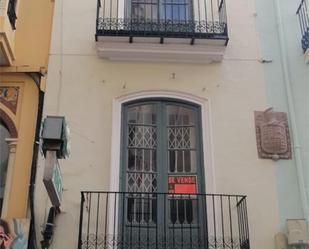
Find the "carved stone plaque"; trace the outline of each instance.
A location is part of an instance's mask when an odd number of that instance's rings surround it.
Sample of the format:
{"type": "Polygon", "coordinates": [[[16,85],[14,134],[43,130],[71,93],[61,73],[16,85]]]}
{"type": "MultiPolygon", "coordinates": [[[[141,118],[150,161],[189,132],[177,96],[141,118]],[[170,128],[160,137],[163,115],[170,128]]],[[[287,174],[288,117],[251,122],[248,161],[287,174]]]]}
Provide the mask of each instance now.
{"type": "Polygon", "coordinates": [[[256,132],[257,146],[259,158],[266,158],[275,160],[282,159],[291,159],[291,143],[290,139],[288,123],[287,114],[283,112],[275,112],[271,109],[267,109],[266,111],[255,111],[255,126],[256,132]]]}

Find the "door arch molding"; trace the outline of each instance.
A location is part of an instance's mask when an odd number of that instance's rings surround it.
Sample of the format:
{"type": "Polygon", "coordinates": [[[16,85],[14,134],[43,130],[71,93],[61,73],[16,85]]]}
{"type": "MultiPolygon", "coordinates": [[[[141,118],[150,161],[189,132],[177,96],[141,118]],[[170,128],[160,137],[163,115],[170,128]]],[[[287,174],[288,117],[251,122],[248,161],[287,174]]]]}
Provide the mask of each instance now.
{"type": "Polygon", "coordinates": [[[121,150],[121,123],[122,105],[129,102],[142,100],[156,98],[165,98],[177,101],[183,101],[201,106],[201,122],[203,146],[204,167],[206,188],[206,192],[210,193],[212,192],[216,192],[215,176],[215,172],[213,160],[212,139],[211,135],[212,133],[211,120],[210,103],[210,99],[178,91],[156,90],[141,91],[123,95],[113,99],[112,118],[112,126],[111,149],[110,178],[110,191],[119,191],[120,181],[119,177],[121,172],[120,158],[121,150]]]}
{"type": "Polygon", "coordinates": [[[4,110],[0,109],[0,120],[4,123],[8,130],[10,134],[11,138],[16,138],[18,137],[18,133],[15,125],[13,121],[9,116],[4,110]]]}

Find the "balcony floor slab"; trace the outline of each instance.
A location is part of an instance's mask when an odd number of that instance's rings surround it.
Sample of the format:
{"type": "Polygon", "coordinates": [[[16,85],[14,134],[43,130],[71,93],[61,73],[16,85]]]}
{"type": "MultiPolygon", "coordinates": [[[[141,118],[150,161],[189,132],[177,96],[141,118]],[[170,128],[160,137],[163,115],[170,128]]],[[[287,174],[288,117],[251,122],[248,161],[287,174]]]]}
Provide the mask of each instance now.
{"type": "Polygon", "coordinates": [[[158,37],[132,37],[134,38],[124,37],[100,36],[97,40],[97,47],[98,55],[102,58],[113,60],[132,61],[162,62],[185,63],[205,63],[220,62],[223,58],[224,53],[227,41],[223,39],[194,39],[194,40],[187,38],[164,38],[164,40],[158,37]]]}

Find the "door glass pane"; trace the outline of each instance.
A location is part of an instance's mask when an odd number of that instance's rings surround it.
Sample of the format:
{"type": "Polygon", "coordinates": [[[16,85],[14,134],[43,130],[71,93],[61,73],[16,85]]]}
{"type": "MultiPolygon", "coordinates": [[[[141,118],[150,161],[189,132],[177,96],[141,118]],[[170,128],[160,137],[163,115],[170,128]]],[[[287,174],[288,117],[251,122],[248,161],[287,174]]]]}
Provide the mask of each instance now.
{"type": "Polygon", "coordinates": [[[148,104],[150,105],[142,105],[128,108],[128,121],[129,125],[131,123],[136,124],[136,123],[149,125],[150,124],[156,124],[156,117],[157,117],[155,109],[155,105],[148,104]]]}
{"type": "Polygon", "coordinates": [[[194,111],[191,109],[179,106],[173,106],[169,105],[171,106],[167,106],[167,117],[168,123],[167,127],[168,141],[168,153],[169,173],[196,173],[196,124],[194,111]]]}
{"type": "Polygon", "coordinates": [[[184,195],[179,196],[175,195],[171,195],[173,196],[170,196],[169,205],[170,223],[174,225],[192,224],[197,224],[197,216],[198,210],[197,203],[197,199],[192,199],[195,197],[193,196],[187,197],[184,195]]]}
{"type": "Polygon", "coordinates": [[[158,20],[165,20],[171,21],[177,23],[185,23],[192,20],[192,11],[191,0],[131,0],[131,19],[141,20],[146,21],[144,20],[155,22],[158,20]],[[160,8],[157,7],[160,6],[160,8]]]}
{"type": "Polygon", "coordinates": [[[178,22],[184,23],[187,21],[191,20],[191,13],[190,0],[161,0],[162,4],[162,7],[160,13],[161,14],[161,18],[167,20],[172,20],[172,21],[177,23],[178,22]]]}
{"type": "Polygon", "coordinates": [[[191,195],[180,195],[183,194],[189,193],[193,194],[197,192],[197,184],[187,180],[190,179],[197,179],[197,174],[196,167],[197,163],[196,152],[196,126],[197,128],[196,119],[196,114],[195,110],[181,106],[173,105],[168,105],[166,110],[168,142],[167,140],[168,148],[168,167],[169,177],[171,177],[171,185],[169,188],[170,193],[173,193],[169,198],[170,222],[173,226],[178,225],[182,226],[186,224],[196,224],[197,209],[196,207],[195,200],[192,200],[197,196],[191,195]]]}
{"type": "Polygon", "coordinates": [[[151,104],[145,104],[128,108],[126,125],[128,134],[127,139],[127,156],[128,154],[126,173],[126,191],[135,193],[129,196],[127,203],[127,221],[132,224],[152,224],[156,222],[157,213],[156,201],[155,196],[150,193],[157,192],[157,158],[157,119],[156,106],[151,104]]]}
{"type": "Polygon", "coordinates": [[[131,16],[133,19],[142,20],[153,20],[151,21],[157,20],[158,14],[157,0],[133,0],[131,3],[131,16]]]}

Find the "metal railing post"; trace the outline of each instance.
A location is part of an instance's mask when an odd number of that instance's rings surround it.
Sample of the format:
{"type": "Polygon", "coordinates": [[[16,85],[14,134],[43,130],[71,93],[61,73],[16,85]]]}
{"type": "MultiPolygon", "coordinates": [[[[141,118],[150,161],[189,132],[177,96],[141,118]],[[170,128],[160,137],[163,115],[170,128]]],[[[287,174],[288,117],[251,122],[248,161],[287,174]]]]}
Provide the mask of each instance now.
{"type": "Polygon", "coordinates": [[[85,193],[81,192],[81,199],[80,214],[79,230],[78,246],[78,249],[81,249],[82,247],[82,235],[83,219],[83,212],[85,197],[84,199],[84,194],[85,193]]]}

